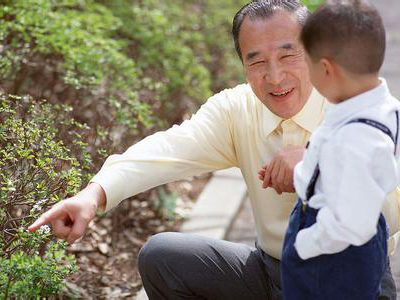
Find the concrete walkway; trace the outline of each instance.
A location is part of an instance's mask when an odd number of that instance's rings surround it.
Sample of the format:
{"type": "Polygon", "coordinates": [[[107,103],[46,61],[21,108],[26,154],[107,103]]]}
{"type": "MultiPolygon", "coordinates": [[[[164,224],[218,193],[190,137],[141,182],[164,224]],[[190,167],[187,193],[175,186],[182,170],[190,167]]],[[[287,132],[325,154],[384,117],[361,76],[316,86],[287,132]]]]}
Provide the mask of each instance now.
{"type": "MultiPolygon", "coordinates": [[[[374,3],[380,12],[386,28],[387,38],[387,49],[385,61],[382,69],[381,76],[386,78],[390,89],[393,95],[399,99],[400,99],[400,0],[376,0],[374,3]]],[[[226,237],[227,240],[244,243],[253,246],[256,236],[255,227],[250,206],[250,202],[247,200],[242,205],[226,237]]],[[[400,299],[400,244],[397,248],[395,253],[391,259],[392,272],[396,282],[397,288],[397,299],[400,299]]]]}

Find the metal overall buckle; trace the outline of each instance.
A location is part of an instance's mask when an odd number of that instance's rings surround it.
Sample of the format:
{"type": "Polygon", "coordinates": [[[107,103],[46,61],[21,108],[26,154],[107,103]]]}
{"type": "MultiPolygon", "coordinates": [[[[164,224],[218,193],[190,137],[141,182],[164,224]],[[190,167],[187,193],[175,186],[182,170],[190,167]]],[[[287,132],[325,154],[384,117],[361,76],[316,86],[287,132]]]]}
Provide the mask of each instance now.
{"type": "Polygon", "coordinates": [[[308,202],[304,200],[302,200],[302,205],[301,206],[303,214],[304,213],[306,212],[308,206],[308,202]]]}

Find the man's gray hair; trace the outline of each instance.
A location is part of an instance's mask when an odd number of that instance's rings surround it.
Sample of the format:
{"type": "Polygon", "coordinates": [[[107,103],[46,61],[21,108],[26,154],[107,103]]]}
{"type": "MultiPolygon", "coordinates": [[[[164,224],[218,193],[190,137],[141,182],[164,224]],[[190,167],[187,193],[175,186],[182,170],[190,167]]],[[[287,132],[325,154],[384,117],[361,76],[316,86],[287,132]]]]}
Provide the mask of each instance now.
{"type": "Polygon", "coordinates": [[[307,19],[311,12],[298,0],[259,0],[257,1],[253,1],[247,4],[240,9],[236,14],[233,20],[232,32],[234,41],[235,47],[240,59],[242,60],[242,55],[239,43],[239,37],[241,26],[246,16],[247,17],[252,20],[261,19],[267,19],[273,16],[277,9],[283,9],[289,12],[297,14],[299,23],[302,27],[304,25],[307,19]]]}

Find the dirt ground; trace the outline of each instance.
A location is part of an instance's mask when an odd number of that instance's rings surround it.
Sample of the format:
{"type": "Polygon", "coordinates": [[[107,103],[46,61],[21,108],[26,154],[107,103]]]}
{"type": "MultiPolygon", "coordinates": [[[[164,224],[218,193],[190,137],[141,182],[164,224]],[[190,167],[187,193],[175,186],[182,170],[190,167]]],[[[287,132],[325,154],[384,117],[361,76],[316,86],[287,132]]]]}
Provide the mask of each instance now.
{"type": "Polygon", "coordinates": [[[134,299],[138,291],[142,286],[137,267],[137,256],[141,247],[150,236],[156,233],[167,231],[178,231],[180,225],[185,219],[198,196],[209,179],[211,174],[201,176],[169,184],[163,189],[156,189],[150,192],[122,202],[117,208],[102,216],[98,216],[95,221],[91,223],[83,239],[75,243],[68,248],[69,253],[74,254],[78,263],[79,271],[69,278],[67,282],[67,288],[64,294],[78,299],[134,299]],[[157,204],[161,196],[164,201],[163,209],[157,208],[157,204]],[[176,198],[176,206],[172,205],[172,198],[176,198]],[[170,197],[171,192],[176,196],[170,197]],[[166,190],[168,194],[162,192],[166,190]]]}

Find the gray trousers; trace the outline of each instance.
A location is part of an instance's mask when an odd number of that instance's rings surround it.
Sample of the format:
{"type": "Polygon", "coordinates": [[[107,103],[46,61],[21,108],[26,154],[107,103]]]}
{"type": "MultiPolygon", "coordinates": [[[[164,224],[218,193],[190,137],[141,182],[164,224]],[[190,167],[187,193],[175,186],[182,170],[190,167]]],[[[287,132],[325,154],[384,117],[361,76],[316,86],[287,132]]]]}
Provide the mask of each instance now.
{"type": "MultiPolygon", "coordinates": [[[[280,280],[280,261],[273,258],[266,254],[258,247],[253,248],[246,245],[188,234],[178,233],[160,233],[150,238],[140,251],[138,260],[139,270],[145,290],[150,300],[167,299],[175,300],[182,299],[198,299],[239,300],[268,299],[275,300],[282,299],[280,280]]],[[[379,299],[396,300],[396,288],[388,262],[386,273],[382,281],[382,291],[379,299]]]]}

